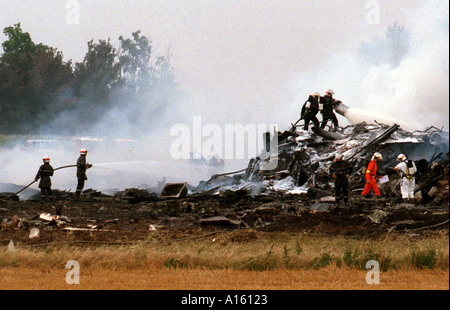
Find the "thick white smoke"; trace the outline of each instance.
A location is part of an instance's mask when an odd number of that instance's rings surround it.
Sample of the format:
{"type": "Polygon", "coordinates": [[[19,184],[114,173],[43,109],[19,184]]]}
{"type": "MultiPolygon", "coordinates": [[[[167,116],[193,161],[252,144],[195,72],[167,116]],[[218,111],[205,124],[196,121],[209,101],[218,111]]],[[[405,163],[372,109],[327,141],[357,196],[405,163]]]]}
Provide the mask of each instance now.
{"type": "Polygon", "coordinates": [[[373,108],[377,112],[387,115],[407,129],[422,129],[428,126],[433,125],[439,128],[443,126],[447,132],[449,128],[449,47],[448,24],[448,2],[442,8],[442,2],[427,1],[420,13],[412,16],[405,29],[411,33],[411,40],[408,54],[402,59],[398,67],[392,68],[385,65],[374,66],[370,68],[368,74],[361,82],[366,95],[362,108],[367,109],[373,108]]]}
{"type": "MultiPolygon", "coordinates": [[[[448,3],[443,1],[425,1],[422,7],[418,9],[405,20],[404,29],[409,35],[408,48],[407,52],[399,61],[398,65],[386,62],[373,64],[362,61],[363,57],[382,58],[376,54],[387,52],[383,49],[378,49],[371,55],[362,55],[358,52],[336,54],[325,62],[325,65],[313,71],[300,73],[295,81],[289,86],[292,93],[296,90],[306,98],[307,94],[317,91],[323,93],[328,88],[332,88],[335,92],[335,98],[340,100],[350,108],[347,115],[350,121],[355,122],[362,121],[373,122],[396,123],[406,130],[419,130],[434,126],[449,131],[449,30],[448,3]]],[[[338,115],[342,125],[346,125],[347,121],[338,115]]]]}

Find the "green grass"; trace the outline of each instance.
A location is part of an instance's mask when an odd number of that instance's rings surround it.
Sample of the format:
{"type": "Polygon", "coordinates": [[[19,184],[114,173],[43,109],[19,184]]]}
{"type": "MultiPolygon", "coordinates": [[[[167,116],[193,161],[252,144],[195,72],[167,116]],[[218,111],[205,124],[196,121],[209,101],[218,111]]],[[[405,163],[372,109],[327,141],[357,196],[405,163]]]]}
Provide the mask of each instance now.
{"type": "Polygon", "coordinates": [[[51,268],[55,265],[63,265],[70,260],[76,260],[85,267],[122,268],[130,270],[144,269],[156,266],[167,268],[204,268],[209,270],[228,269],[258,271],[279,270],[301,270],[326,268],[330,266],[360,270],[366,270],[366,263],[371,260],[375,260],[379,263],[381,271],[404,269],[434,269],[449,270],[449,240],[448,231],[418,238],[401,235],[391,235],[375,239],[338,236],[331,237],[302,234],[274,233],[262,233],[248,232],[252,238],[245,237],[246,231],[240,231],[240,238],[236,238],[236,233],[227,233],[202,240],[186,240],[168,243],[152,239],[147,242],[136,245],[83,247],[74,245],[55,244],[42,248],[29,248],[18,244],[16,253],[8,253],[5,247],[0,250],[0,268],[15,267],[34,267],[46,269],[51,268]]]}

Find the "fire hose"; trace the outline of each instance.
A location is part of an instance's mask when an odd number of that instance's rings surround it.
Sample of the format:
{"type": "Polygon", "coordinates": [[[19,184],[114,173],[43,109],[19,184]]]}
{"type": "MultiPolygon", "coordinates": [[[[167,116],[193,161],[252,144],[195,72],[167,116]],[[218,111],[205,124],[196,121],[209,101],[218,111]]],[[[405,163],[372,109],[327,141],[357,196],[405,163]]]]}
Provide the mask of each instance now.
{"type": "MultiPolygon", "coordinates": [[[[30,186],[34,183],[38,181],[36,180],[34,180],[26,186],[17,192],[5,198],[1,199],[0,200],[8,200],[10,199],[24,190],[30,186]]],[[[67,166],[62,166],[54,169],[54,171],[66,168],[72,167],[76,167],[78,165],[65,165],[67,166]]]]}

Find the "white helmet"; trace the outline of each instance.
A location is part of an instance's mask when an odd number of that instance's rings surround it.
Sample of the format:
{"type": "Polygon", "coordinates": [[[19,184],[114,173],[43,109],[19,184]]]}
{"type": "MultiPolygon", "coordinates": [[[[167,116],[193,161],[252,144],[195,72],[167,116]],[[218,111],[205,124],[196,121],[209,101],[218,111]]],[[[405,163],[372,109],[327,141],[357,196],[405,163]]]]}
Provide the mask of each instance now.
{"type": "Polygon", "coordinates": [[[46,154],[43,158],[43,160],[45,163],[50,162],[50,157],[47,155],[46,154]]]}
{"type": "Polygon", "coordinates": [[[378,152],[376,152],[375,154],[374,152],[373,159],[383,160],[381,159],[383,159],[382,155],[378,152]]]}
{"type": "Polygon", "coordinates": [[[326,94],[334,95],[334,91],[332,89],[328,89],[326,92],[326,94]]]}
{"type": "Polygon", "coordinates": [[[320,93],[319,92],[315,92],[311,95],[315,96],[319,96],[320,98],[320,93]]]}
{"type": "Polygon", "coordinates": [[[400,154],[399,156],[398,154],[397,160],[401,162],[405,161],[406,160],[406,156],[404,154],[400,154]]]}
{"type": "Polygon", "coordinates": [[[81,149],[80,152],[81,155],[86,155],[87,154],[87,150],[85,149],[81,149]]]}

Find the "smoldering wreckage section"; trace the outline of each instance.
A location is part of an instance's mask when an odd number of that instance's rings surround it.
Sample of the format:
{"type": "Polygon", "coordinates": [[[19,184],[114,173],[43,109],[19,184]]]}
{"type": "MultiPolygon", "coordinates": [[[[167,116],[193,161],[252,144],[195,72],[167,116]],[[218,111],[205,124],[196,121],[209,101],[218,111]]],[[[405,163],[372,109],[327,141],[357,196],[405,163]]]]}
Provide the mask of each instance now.
{"type": "MultiPolygon", "coordinates": [[[[292,124],[290,131],[266,133],[266,153],[250,160],[247,167],[241,170],[212,175],[209,180],[201,181],[196,187],[186,183],[165,183],[163,179],[155,188],[129,188],[111,195],[107,195],[93,189],[83,191],[83,199],[75,202],[71,197],[72,193],[55,190],[56,201],[44,202],[32,199],[20,202],[16,194],[0,193],[2,224],[2,231],[27,231],[29,239],[39,237],[42,230],[115,232],[119,230],[146,234],[150,231],[173,229],[188,231],[196,229],[256,229],[264,231],[306,231],[342,234],[375,234],[395,231],[413,233],[433,229],[448,229],[449,203],[449,134],[433,126],[421,131],[406,132],[398,124],[388,125],[376,122],[374,124],[360,123],[339,128],[333,132],[318,128],[308,131],[303,130],[301,125],[292,124]],[[349,180],[349,203],[336,203],[334,195],[334,182],[329,170],[336,154],[341,154],[353,167],[349,180]],[[398,154],[404,154],[415,162],[417,169],[414,202],[406,203],[402,201],[400,190],[400,178],[394,170],[398,154]],[[365,182],[365,170],[374,152],[382,153],[384,159],[377,164],[380,174],[386,176],[388,181],[380,184],[381,197],[361,197],[365,182]],[[276,168],[264,170],[264,166],[274,162],[276,168]]],[[[335,111],[345,116],[346,106],[340,106],[335,111]]]]}

